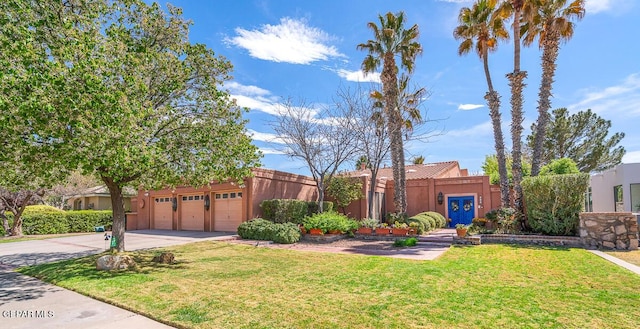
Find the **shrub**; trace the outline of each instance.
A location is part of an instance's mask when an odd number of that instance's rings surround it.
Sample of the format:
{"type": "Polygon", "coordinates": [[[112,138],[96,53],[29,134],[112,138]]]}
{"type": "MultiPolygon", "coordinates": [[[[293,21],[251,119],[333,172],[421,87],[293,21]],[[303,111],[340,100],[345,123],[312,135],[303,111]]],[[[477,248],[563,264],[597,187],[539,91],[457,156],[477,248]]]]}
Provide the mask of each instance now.
{"type": "Polygon", "coordinates": [[[362,227],[369,228],[373,229],[379,226],[380,223],[379,223],[377,219],[371,218],[365,218],[367,219],[362,219],[359,224],[362,227]]]}
{"type": "Polygon", "coordinates": [[[325,233],[329,231],[336,230],[340,231],[344,233],[353,230],[357,229],[359,225],[357,221],[350,219],[345,215],[334,212],[324,212],[319,214],[315,214],[311,216],[306,217],[304,221],[304,227],[308,230],[315,228],[321,229],[325,233]]]}
{"type": "Polygon", "coordinates": [[[273,235],[271,240],[276,243],[287,244],[291,244],[299,241],[301,237],[300,229],[296,224],[292,223],[283,223],[281,224],[273,224],[274,228],[273,235]]]}
{"type": "MultiPolygon", "coordinates": [[[[311,202],[307,202],[308,209],[307,216],[311,216],[318,213],[319,208],[318,207],[318,202],[312,201],[311,202]]],[[[328,201],[324,201],[323,204],[323,212],[332,212],[334,206],[333,202],[328,201]]]]}
{"type": "Polygon", "coordinates": [[[419,213],[410,218],[409,217],[406,221],[407,224],[416,223],[418,224],[418,234],[422,234],[430,231],[435,228],[435,220],[425,213],[419,213]]]}
{"type": "Polygon", "coordinates": [[[439,213],[431,211],[424,213],[434,219],[436,225],[435,225],[434,229],[437,228],[443,228],[446,226],[447,222],[444,216],[439,213]]]}
{"type": "Polygon", "coordinates": [[[534,232],[550,235],[576,235],[578,230],[579,218],[579,213],[583,208],[585,194],[582,192],[587,190],[589,182],[589,174],[570,174],[568,175],[557,175],[530,177],[523,180],[522,184],[528,219],[528,223],[534,232]]]}
{"type": "Polygon", "coordinates": [[[266,200],[261,202],[260,207],[261,207],[264,219],[277,223],[284,223],[289,222],[298,224],[302,223],[302,221],[307,214],[308,210],[308,206],[306,201],[291,199],[274,199],[272,200],[266,200]]]}
{"type": "MultiPolygon", "coordinates": [[[[53,207],[47,206],[39,205],[37,206],[28,206],[25,210],[21,217],[23,222],[22,226],[23,234],[28,235],[58,234],[84,232],[93,232],[95,226],[112,226],[112,210],[96,211],[91,210],[79,211],[63,211],[53,207]]],[[[6,213],[11,225],[13,221],[13,214],[6,213]]]]}
{"type": "Polygon", "coordinates": [[[414,246],[416,245],[418,240],[414,237],[410,237],[412,238],[402,239],[396,239],[393,244],[394,247],[409,247],[414,246]]]}

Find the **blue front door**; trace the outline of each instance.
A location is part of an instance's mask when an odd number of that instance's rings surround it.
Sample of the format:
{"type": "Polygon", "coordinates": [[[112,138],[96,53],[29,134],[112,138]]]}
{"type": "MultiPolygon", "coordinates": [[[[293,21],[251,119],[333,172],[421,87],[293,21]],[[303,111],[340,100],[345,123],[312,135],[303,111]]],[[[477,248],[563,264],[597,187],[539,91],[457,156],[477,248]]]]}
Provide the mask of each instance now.
{"type": "Polygon", "coordinates": [[[467,225],[471,224],[474,217],[474,196],[466,196],[462,197],[448,197],[448,216],[450,220],[449,227],[453,228],[457,224],[463,224],[467,225]]]}

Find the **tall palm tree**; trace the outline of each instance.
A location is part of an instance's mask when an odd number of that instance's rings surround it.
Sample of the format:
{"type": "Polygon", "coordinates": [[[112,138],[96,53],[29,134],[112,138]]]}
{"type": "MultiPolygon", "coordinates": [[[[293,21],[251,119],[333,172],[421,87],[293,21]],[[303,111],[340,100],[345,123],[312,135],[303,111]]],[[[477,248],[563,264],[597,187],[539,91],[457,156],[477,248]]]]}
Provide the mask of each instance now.
{"type": "Polygon", "coordinates": [[[523,90],[525,86],[524,81],[527,76],[527,71],[520,71],[521,43],[521,13],[523,6],[528,0],[510,0],[504,2],[500,9],[502,18],[513,17],[513,25],[512,23],[514,46],[514,68],[512,73],[507,74],[511,91],[511,113],[512,121],[511,125],[512,145],[512,174],[514,194],[514,208],[520,213],[524,213],[523,195],[521,183],[522,181],[522,135],[523,128],[522,124],[523,120],[523,90]]]}
{"type": "Polygon", "coordinates": [[[497,50],[498,40],[506,40],[509,36],[499,11],[496,10],[497,0],[479,0],[470,8],[465,7],[460,10],[458,18],[460,25],[454,29],[454,37],[458,40],[462,40],[458,50],[459,55],[469,54],[473,49],[483,61],[485,75],[488,87],[488,91],[485,95],[488,105],[493,126],[496,153],[498,162],[498,170],[500,178],[501,202],[504,207],[509,206],[509,185],[506,164],[504,141],[501,125],[500,100],[499,94],[494,90],[488,64],[488,53],[497,50]]]}
{"type": "Polygon", "coordinates": [[[402,126],[405,122],[403,118],[399,104],[398,75],[399,69],[395,59],[397,55],[401,67],[411,74],[413,70],[416,57],[422,53],[422,47],[418,41],[419,31],[417,23],[406,30],[405,25],[405,17],[403,11],[396,14],[389,12],[385,15],[379,15],[380,26],[373,22],[368,23],[368,27],[373,31],[374,38],[356,47],[360,50],[367,50],[368,54],[362,64],[362,68],[365,73],[373,73],[382,65],[381,77],[384,101],[384,113],[387,119],[391,143],[391,155],[394,183],[394,203],[396,212],[405,213],[407,204],[406,191],[406,176],[404,166],[404,151],[402,135],[402,126]]]}
{"type": "Polygon", "coordinates": [[[567,6],[567,0],[527,0],[523,10],[523,19],[525,23],[522,28],[524,45],[530,45],[538,38],[539,46],[542,50],[542,77],[539,91],[538,112],[538,117],[534,134],[534,140],[532,162],[532,176],[538,175],[540,170],[546,130],[549,119],[550,100],[553,80],[555,75],[556,63],[561,41],[568,41],[573,36],[574,28],[573,20],[579,20],[583,18],[585,13],[585,0],[573,0],[567,6]]]}

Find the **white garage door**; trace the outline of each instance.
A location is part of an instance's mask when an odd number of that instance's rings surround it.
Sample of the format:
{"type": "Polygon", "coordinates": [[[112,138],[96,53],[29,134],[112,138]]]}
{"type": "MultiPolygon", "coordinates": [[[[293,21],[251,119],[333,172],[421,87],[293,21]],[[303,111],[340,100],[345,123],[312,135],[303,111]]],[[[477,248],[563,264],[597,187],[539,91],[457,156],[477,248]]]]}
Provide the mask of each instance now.
{"type": "Polygon", "coordinates": [[[237,231],[238,226],[242,223],[242,191],[232,191],[228,192],[215,192],[214,227],[214,231],[237,231]]]}
{"type": "Polygon", "coordinates": [[[173,230],[172,223],[172,198],[167,196],[168,197],[156,197],[154,200],[154,207],[153,228],[163,230],[173,230]]]}
{"type": "Polygon", "coordinates": [[[180,213],[181,217],[180,218],[181,222],[180,229],[183,230],[200,231],[204,231],[204,195],[189,195],[187,196],[181,196],[180,213]]]}

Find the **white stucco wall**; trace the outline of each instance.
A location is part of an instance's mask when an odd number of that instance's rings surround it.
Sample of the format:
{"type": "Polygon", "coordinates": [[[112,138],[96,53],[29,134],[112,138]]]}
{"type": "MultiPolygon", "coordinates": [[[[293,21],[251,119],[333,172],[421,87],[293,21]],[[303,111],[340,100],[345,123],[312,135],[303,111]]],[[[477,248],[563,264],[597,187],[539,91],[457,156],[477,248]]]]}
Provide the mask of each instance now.
{"type": "Polygon", "coordinates": [[[623,210],[627,212],[639,212],[636,207],[640,199],[640,195],[637,195],[638,190],[638,186],[634,187],[634,199],[635,204],[632,205],[631,198],[631,184],[640,184],[640,163],[633,163],[629,164],[623,164],[619,165],[614,168],[604,172],[591,175],[590,180],[590,184],[592,192],[592,203],[594,212],[611,212],[615,211],[614,198],[614,186],[622,185],[623,191],[623,201],[624,205],[623,210]]]}

